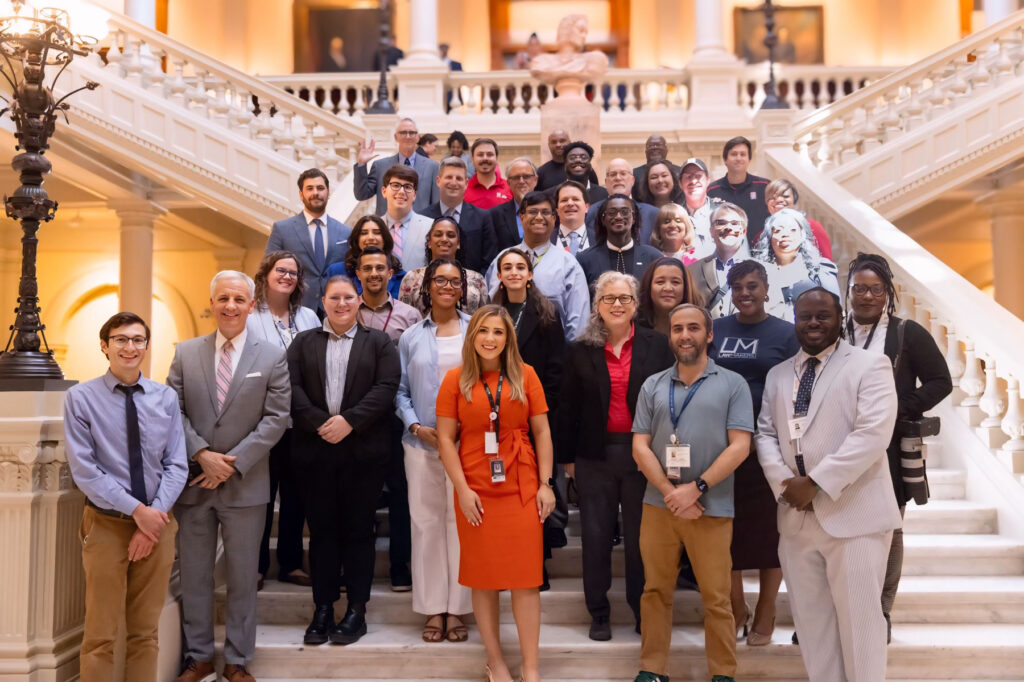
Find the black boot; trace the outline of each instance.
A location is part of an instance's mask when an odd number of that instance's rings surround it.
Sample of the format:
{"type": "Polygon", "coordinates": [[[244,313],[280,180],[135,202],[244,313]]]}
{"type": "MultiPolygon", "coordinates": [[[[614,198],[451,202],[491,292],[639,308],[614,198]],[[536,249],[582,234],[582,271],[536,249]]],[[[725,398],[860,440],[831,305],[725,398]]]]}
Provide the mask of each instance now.
{"type": "Polygon", "coordinates": [[[317,606],[312,620],[304,635],[304,643],[308,645],[319,645],[327,642],[329,632],[334,626],[334,616],[333,605],[327,604],[317,606]]]}
{"type": "Polygon", "coordinates": [[[365,604],[350,604],[342,620],[330,630],[329,637],[330,641],[335,644],[347,645],[358,641],[367,631],[365,616],[365,604]]]}

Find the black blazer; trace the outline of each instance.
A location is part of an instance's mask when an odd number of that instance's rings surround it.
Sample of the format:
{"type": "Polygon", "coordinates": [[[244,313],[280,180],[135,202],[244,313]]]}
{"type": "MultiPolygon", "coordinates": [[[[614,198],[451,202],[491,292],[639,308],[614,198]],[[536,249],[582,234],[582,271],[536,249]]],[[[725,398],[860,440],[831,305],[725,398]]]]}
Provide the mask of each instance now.
{"type": "MultiPolygon", "coordinates": [[[[903,419],[920,419],[924,413],[938,404],[952,391],[952,381],[944,356],[930,333],[919,324],[911,320],[907,320],[904,327],[903,344],[899,365],[894,376],[898,399],[898,418],[903,419]]],[[[898,505],[905,506],[907,500],[902,481],[902,471],[899,438],[894,435],[888,449],[890,472],[898,505]]],[[[901,318],[890,316],[884,344],[884,353],[894,362],[898,351],[898,334],[901,318]]]]}
{"type": "MultiPolygon", "coordinates": [[[[459,217],[460,245],[464,268],[483,274],[498,252],[497,243],[491,218],[489,212],[464,201],[459,217]]],[[[442,216],[441,205],[439,201],[430,206],[424,214],[433,220],[442,216]]]]}
{"type": "Polygon", "coordinates": [[[317,430],[330,416],[326,403],[326,353],[328,334],[321,328],[300,332],[290,344],[287,355],[292,388],[293,453],[301,459],[322,455],[352,457],[355,461],[383,465],[389,461],[391,448],[391,432],[386,417],[391,414],[401,375],[399,357],[396,347],[385,333],[358,325],[349,359],[340,414],[351,424],[353,432],[338,444],[329,444],[317,434],[317,430]]]}
{"type": "MultiPolygon", "coordinates": [[[[578,341],[570,344],[564,365],[556,432],[557,443],[556,450],[558,461],[564,463],[574,463],[577,458],[599,460],[605,459],[606,429],[610,399],[610,382],[604,348],[586,345],[578,341]]],[[[667,338],[661,334],[638,324],[634,324],[633,346],[626,400],[631,415],[635,415],[636,403],[641,386],[648,377],[671,366],[676,361],[667,338]]]]}
{"type": "Polygon", "coordinates": [[[517,332],[517,345],[524,362],[534,368],[542,384],[549,411],[549,421],[554,425],[553,417],[556,412],[561,384],[564,358],[566,345],[563,326],[556,308],[555,313],[556,319],[545,327],[541,326],[539,314],[535,307],[528,305],[524,308],[517,332]]]}
{"type": "MultiPolygon", "coordinates": [[[[491,218],[494,233],[498,252],[517,245],[523,241],[519,234],[516,212],[516,204],[513,199],[491,208],[488,212],[491,218]]],[[[484,272],[486,268],[480,271],[484,272]]]]}

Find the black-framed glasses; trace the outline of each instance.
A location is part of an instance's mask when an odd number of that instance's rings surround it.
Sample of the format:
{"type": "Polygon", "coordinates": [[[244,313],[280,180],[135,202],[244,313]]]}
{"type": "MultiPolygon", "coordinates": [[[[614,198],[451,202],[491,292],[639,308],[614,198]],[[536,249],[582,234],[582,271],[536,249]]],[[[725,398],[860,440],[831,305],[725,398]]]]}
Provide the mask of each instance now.
{"type": "Polygon", "coordinates": [[[535,174],[531,173],[529,174],[524,174],[509,176],[507,177],[507,181],[512,182],[524,182],[537,177],[535,174]]]}
{"type": "Polygon", "coordinates": [[[288,278],[297,279],[299,274],[298,271],[288,269],[280,267],[275,267],[274,271],[279,277],[284,278],[288,278]]]}
{"type": "Polygon", "coordinates": [[[406,183],[400,183],[392,182],[388,184],[388,188],[394,193],[413,193],[417,190],[412,184],[406,183]]]}
{"type": "Polygon", "coordinates": [[[863,296],[870,292],[875,298],[885,295],[885,288],[883,284],[875,284],[871,285],[861,284],[854,284],[850,287],[855,296],[863,296]]]}
{"type": "Polygon", "coordinates": [[[635,297],[630,294],[614,295],[608,294],[600,297],[600,301],[608,305],[613,305],[617,303],[624,306],[632,303],[635,301],[635,297]]]}
{"type": "Polygon", "coordinates": [[[450,287],[454,289],[462,289],[463,282],[461,278],[449,278],[442,276],[436,276],[432,278],[433,283],[439,288],[450,287]]]}
{"type": "Polygon", "coordinates": [[[605,214],[611,217],[620,216],[624,216],[624,217],[632,215],[632,209],[629,207],[621,207],[619,208],[608,208],[605,210],[605,214]]]}
{"type": "Polygon", "coordinates": [[[110,336],[108,342],[113,346],[119,348],[124,348],[131,345],[139,349],[145,349],[148,345],[148,339],[142,336],[130,337],[122,335],[110,336]]]}

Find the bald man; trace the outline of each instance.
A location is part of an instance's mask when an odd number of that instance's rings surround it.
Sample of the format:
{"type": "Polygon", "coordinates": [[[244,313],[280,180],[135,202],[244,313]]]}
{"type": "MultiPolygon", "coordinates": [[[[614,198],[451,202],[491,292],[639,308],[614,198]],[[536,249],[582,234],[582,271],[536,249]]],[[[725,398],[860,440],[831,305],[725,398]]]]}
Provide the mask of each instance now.
{"type": "MultiPolygon", "coordinates": [[[[548,137],[548,147],[551,154],[551,160],[543,164],[537,169],[538,179],[536,189],[541,192],[557,186],[566,181],[567,177],[564,167],[566,146],[570,144],[571,138],[565,130],[559,129],[551,132],[548,137]]],[[[587,177],[592,185],[599,185],[596,173],[592,169],[587,177]]]]}
{"type": "Polygon", "coordinates": [[[665,138],[659,134],[653,134],[645,141],[645,153],[646,163],[633,169],[633,173],[636,184],[641,184],[644,180],[646,176],[646,169],[650,164],[663,161],[672,168],[677,178],[679,174],[679,167],[667,160],[668,150],[668,144],[665,138]]]}
{"type": "MultiPolygon", "coordinates": [[[[610,195],[618,193],[630,195],[635,184],[635,179],[630,165],[624,158],[614,158],[607,164],[604,186],[610,195]]],[[[650,244],[650,238],[654,228],[659,209],[650,204],[638,202],[640,213],[640,229],[638,239],[641,244],[650,244]]],[[[593,232],[597,214],[605,200],[601,200],[591,205],[586,215],[585,222],[589,232],[593,232]]]]}

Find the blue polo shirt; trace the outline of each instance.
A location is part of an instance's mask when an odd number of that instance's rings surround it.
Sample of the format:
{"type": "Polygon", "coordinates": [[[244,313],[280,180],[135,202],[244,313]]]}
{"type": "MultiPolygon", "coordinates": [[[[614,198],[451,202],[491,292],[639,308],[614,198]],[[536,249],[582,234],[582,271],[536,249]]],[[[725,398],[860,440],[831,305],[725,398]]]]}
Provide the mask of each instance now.
{"type": "MultiPolygon", "coordinates": [[[[651,448],[665,469],[665,448],[674,430],[680,444],[690,444],[690,467],[681,469],[680,481],[684,483],[693,481],[706,471],[728,445],[728,430],[755,431],[751,395],[747,382],[738,374],[722,367],[709,358],[701,378],[705,378],[674,429],[670,415],[669,390],[674,391],[677,415],[691,387],[679,380],[677,364],[649,377],[643,384],[638,397],[633,424],[633,432],[652,436],[651,448]]],[[[734,517],[734,477],[730,475],[701,496],[698,501],[705,507],[705,516],[734,517]]],[[[663,494],[653,485],[648,483],[643,503],[665,508],[663,494]]]]}

